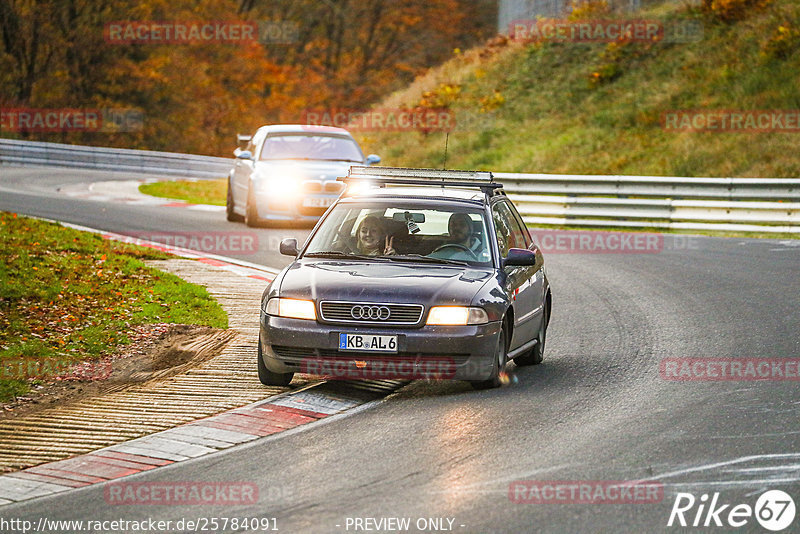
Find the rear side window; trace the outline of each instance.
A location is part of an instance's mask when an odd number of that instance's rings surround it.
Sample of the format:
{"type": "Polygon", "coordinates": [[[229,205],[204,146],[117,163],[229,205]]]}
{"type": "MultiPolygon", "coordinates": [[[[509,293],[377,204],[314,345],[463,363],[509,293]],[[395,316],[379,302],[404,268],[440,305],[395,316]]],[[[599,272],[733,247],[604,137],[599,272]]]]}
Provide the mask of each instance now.
{"type": "Polygon", "coordinates": [[[499,202],[492,207],[492,212],[499,249],[502,257],[506,257],[510,248],[527,248],[530,243],[530,235],[520,223],[510,207],[506,202],[499,202]]]}
{"type": "Polygon", "coordinates": [[[514,218],[518,225],[520,229],[521,235],[525,243],[525,247],[519,247],[522,248],[528,248],[533,243],[533,239],[530,232],[518,211],[513,204],[508,203],[507,205],[510,210],[513,214],[514,218]]]}

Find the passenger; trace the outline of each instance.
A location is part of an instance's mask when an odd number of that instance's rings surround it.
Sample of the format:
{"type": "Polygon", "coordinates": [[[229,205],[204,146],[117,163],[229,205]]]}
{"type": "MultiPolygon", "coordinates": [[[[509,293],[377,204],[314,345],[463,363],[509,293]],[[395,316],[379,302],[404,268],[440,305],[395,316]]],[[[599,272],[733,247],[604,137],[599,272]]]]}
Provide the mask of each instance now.
{"type": "Polygon", "coordinates": [[[397,253],[393,247],[393,237],[388,237],[383,221],[377,217],[373,216],[367,216],[362,220],[357,229],[356,234],[356,253],[370,256],[389,255],[393,255],[397,253]]]}
{"type": "Polygon", "coordinates": [[[482,245],[481,240],[474,235],[472,219],[465,213],[453,213],[450,217],[448,223],[448,230],[451,240],[447,243],[461,245],[468,249],[472,252],[476,254],[482,251],[482,245]]]}

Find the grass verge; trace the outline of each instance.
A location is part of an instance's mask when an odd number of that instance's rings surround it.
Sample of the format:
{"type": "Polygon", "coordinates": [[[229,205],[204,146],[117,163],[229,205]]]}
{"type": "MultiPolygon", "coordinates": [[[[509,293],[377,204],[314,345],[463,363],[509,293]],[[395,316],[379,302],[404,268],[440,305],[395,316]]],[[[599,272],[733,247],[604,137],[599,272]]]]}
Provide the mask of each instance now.
{"type": "Polygon", "coordinates": [[[174,323],[206,325],[221,328],[227,327],[227,315],[203,287],[188,283],[177,277],[146,266],[142,260],[171,258],[156,250],[105,240],[98,235],[74,230],[50,223],[0,211],[0,377],[0,403],[25,393],[38,381],[55,378],[60,371],[80,362],[96,360],[121,344],[128,343],[133,326],[149,323],[174,323]]]}
{"type": "MultiPolygon", "coordinates": [[[[486,169],[495,171],[615,175],[781,177],[800,177],[800,161],[796,156],[797,132],[790,129],[752,129],[745,131],[667,129],[663,114],[680,110],[799,110],[800,104],[797,80],[800,60],[800,4],[794,0],[706,2],[711,12],[685,2],[653,0],[634,18],[663,21],[665,28],[693,27],[698,30],[688,42],[658,42],[624,41],[610,43],[544,42],[521,44],[497,40],[484,47],[457,54],[448,62],[427,72],[406,88],[385,99],[376,109],[446,107],[456,116],[456,127],[447,140],[447,166],[456,169],[486,169]],[[724,17],[717,11],[727,6],[757,4],[762,7],[742,7],[739,18],[724,17]]],[[[381,155],[388,166],[442,167],[446,137],[444,132],[400,132],[378,131],[358,136],[364,150],[381,155]]],[[[620,16],[600,13],[585,18],[600,20],[620,16]]],[[[605,7],[611,2],[590,2],[605,7]]]]}
{"type": "Polygon", "coordinates": [[[195,181],[191,180],[163,181],[139,185],[139,191],[144,194],[164,198],[174,199],[196,204],[225,205],[227,189],[227,179],[220,179],[195,181]]]}

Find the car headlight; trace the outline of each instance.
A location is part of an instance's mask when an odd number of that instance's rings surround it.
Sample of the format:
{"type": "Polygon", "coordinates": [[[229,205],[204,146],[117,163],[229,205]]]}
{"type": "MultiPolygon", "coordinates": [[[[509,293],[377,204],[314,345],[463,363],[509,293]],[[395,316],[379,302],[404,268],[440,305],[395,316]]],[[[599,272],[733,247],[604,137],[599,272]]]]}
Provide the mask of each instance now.
{"type": "Polygon", "coordinates": [[[269,177],[261,177],[257,182],[257,188],[260,193],[271,197],[292,199],[298,196],[301,192],[301,183],[293,177],[279,177],[271,176],[269,177]]]}
{"type": "Polygon", "coordinates": [[[306,300],[283,298],[271,298],[268,302],[265,310],[268,315],[301,319],[316,320],[316,315],[314,302],[306,300]]]}
{"type": "Polygon", "coordinates": [[[483,308],[475,307],[451,306],[439,306],[431,308],[426,325],[473,325],[484,324],[488,322],[488,315],[483,308]]]}

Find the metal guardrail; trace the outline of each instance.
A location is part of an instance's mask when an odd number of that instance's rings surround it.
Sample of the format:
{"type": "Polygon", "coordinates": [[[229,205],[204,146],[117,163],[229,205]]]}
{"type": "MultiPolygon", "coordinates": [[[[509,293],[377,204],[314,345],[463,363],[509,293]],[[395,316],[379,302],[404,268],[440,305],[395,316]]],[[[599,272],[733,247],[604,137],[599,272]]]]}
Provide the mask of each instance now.
{"type": "Polygon", "coordinates": [[[646,197],[691,199],[800,201],[800,179],[792,178],[702,178],[647,176],[601,176],[538,174],[494,173],[496,179],[503,182],[507,191],[523,194],[558,194],[571,196],[592,195],[609,195],[625,197],[646,197]]]}
{"type": "MultiPolygon", "coordinates": [[[[604,228],[673,229],[800,233],[800,179],[738,178],[706,178],[635,176],[601,176],[494,173],[529,224],[604,228]]],[[[45,165],[169,176],[204,178],[226,176],[232,166],[232,159],[162,152],[94,147],[0,139],[0,164],[23,165],[45,165]]]]}
{"type": "Polygon", "coordinates": [[[609,227],[651,229],[737,231],[775,233],[800,233],[800,203],[780,202],[693,200],[625,198],[575,197],[513,194],[509,192],[509,196],[518,207],[525,221],[530,224],[587,227],[609,227]]]}
{"type": "Polygon", "coordinates": [[[138,173],[142,174],[184,177],[217,178],[227,176],[232,166],[232,159],[164,152],[84,146],[53,143],[0,139],[0,164],[13,165],[38,165],[138,173]]]}

